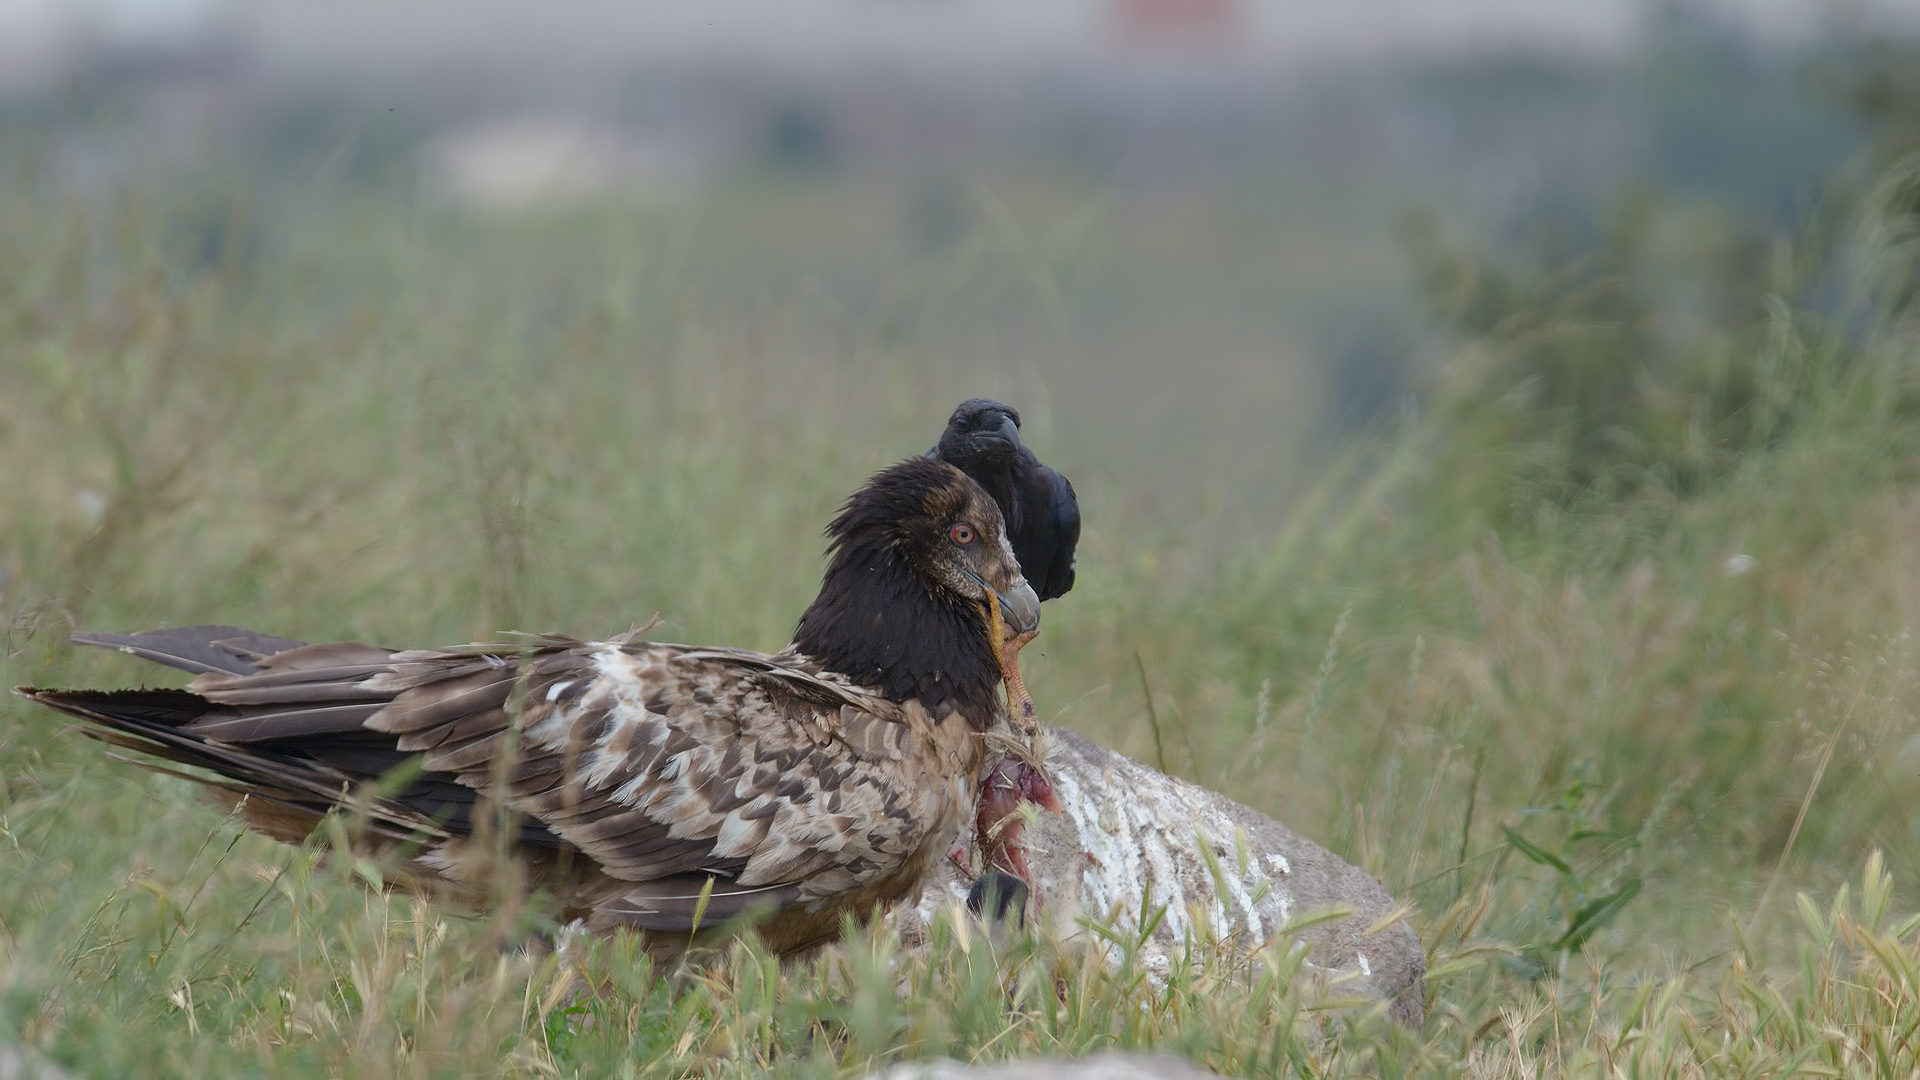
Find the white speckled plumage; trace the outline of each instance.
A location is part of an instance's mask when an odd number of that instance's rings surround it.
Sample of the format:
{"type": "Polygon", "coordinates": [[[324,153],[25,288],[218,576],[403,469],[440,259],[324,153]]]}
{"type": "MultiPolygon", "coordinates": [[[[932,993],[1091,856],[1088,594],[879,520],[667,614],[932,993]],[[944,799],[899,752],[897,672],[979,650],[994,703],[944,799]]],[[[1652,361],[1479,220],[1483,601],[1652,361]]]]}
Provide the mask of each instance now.
{"type": "MultiPolygon", "coordinates": [[[[1211,940],[1244,953],[1257,951],[1296,918],[1338,907],[1354,911],[1350,918],[1312,924],[1296,942],[1314,975],[1391,1001],[1394,1015],[1415,1024],[1422,1015],[1425,962],[1418,940],[1408,926],[1391,918],[1396,904],[1375,879],[1274,821],[1215,792],[1169,775],[1067,731],[1049,731],[1044,758],[1063,811],[1042,816],[1030,831],[1034,904],[1039,920],[1061,937],[1099,949],[1101,938],[1083,933],[1082,920],[1096,920],[1125,935],[1139,932],[1142,903],[1162,915],[1137,957],[1149,972],[1162,977],[1189,945],[1211,940]]],[[[902,912],[902,930],[911,940],[947,906],[961,904],[971,883],[965,876],[944,869],[912,912],[902,912]]]]}

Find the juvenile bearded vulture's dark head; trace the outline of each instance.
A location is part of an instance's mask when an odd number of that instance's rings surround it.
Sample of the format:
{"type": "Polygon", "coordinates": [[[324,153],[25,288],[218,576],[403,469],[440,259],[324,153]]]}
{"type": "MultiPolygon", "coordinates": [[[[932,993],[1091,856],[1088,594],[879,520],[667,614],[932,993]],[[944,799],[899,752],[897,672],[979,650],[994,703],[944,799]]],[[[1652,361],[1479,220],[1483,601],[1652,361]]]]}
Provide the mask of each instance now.
{"type": "Polygon", "coordinates": [[[972,718],[992,715],[1003,668],[994,651],[1003,640],[1035,630],[1039,620],[1039,599],[1022,574],[994,500],[955,466],[915,457],[879,473],[850,498],[828,528],[830,563],[817,598],[800,619],[793,645],[833,670],[897,699],[916,699],[935,711],[950,703],[972,718]]]}

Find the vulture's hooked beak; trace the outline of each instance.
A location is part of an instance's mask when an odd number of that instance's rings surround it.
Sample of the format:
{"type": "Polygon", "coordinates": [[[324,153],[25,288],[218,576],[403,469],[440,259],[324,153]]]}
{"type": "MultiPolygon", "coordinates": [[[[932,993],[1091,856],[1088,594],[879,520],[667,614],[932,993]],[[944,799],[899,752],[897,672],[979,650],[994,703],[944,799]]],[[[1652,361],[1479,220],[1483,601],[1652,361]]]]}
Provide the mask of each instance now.
{"type": "Polygon", "coordinates": [[[1007,632],[1013,635],[1031,635],[1037,633],[1040,620],[1040,602],[1036,591],[1022,579],[1014,588],[1004,591],[992,590],[1007,632]]]}
{"type": "Polygon", "coordinates": [[[1037,711],[1017,667],[1017,653],[1037,636],[1039,621],[1039,600],[1033,589],[1022,580],[1016,587],[1005,592],[988,586],[986,604],[988,608],[989,636],[1007,693],[1010,709],[1015,718],[1030,730],[1037,728],[1037,711]]]}

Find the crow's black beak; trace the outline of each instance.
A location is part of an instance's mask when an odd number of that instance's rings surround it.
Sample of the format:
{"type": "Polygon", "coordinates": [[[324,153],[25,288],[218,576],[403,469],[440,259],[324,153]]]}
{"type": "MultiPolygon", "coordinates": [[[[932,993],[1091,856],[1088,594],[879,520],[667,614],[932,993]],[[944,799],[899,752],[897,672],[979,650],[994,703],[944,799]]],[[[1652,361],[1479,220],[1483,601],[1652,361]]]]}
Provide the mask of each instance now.
{"type": "Polygon", "coordinates": [[[1023,444],[1020,437],[1018,426],[1011,417],[1003,414],[997,430],[999,436],[1017,448],[1021,448],[1023,444]]]}
{"type": "Polygon", "coordinates": [[[998,423],[992,423],[992,416],[983,418],[983,422],[967,436],[967,444],[971,453],[996,458],[1008,455],[1016,455],[1024,448],[1021,440],[1017,423],[1006,413],[998,413],[998,423]]]}

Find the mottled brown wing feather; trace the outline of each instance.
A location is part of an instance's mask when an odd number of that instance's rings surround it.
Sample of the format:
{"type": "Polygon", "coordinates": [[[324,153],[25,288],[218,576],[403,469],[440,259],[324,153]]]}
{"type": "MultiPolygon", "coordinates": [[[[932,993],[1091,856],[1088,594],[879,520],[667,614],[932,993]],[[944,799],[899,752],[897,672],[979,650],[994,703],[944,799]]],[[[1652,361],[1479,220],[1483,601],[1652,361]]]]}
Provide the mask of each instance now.
{"type": "MultiPolygon", "coordinates": [[[[30,696],[92,722],[97,738],[223,774],[213,785],[241,804],[250,823],[282,839],[298,840],[355,787],[418,756],[424,771],[404,789],[369,806],[375,831],[393,840],[430,839],[414,868],[455,888],[484,895],[487,869],[464,854],[480,798],[500,798],[523,815],[517,834],[546,869],[536,876],[568,891],[568,908],[589,913],[596,924],[681,932],[762,911],[782,920],[762,927],[776,949],[803,947],[835,934],[842,911],[864,912],[913,888],[927,874],[941,844],[971,815],[984,746],[964,717],[872,695],[793,651],[778,655],[656,644],[537,639],[524,646],[475,646],[443,651],[394,652],[355,645],[296,646],[265,657],[240,648],[225,670],[189,658],[204,670],[186,691],[31,691],[30,696]]],[[[232,628],[196,628],[186,640],[135,644],[171,655],[224,647],[232,628]]]]}
{"type": "MultiPolygon", "coordinates": [[[[452,771],[476,790],[491,791],[504,780],[510,806],[537,819],[616,879],[659,885],[657,900],[696,895],[707,874],[723,875],[715,890],[793,886],[809,902],[848,891],[895,870],[968,805],[966,745],[946,747],[925,711],[877,698],[757,654],[654,644],[546,648],[509,661],[495,655],[399,654],[391,673],[367,681],[369,691],[400,692],[366,726],[396,736],[400,749],[424,752],[427,769],[452,771]]],[[[971,743],[963,722],[955,722],[944,741],[971,743]]]]}

